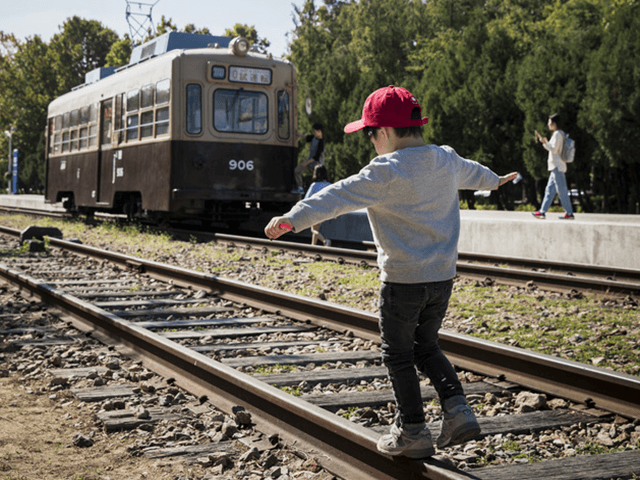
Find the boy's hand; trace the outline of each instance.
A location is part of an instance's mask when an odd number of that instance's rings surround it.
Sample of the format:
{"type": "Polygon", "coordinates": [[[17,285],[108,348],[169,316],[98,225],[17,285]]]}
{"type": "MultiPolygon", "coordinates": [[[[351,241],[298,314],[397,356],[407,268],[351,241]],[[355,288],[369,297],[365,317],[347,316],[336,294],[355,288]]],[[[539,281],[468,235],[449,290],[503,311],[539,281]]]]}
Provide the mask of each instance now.
{"type": "Polygon", "coordinates": [[[506,175],[498,177],[500,178],[499,186],[501,186],[509,181],[513,180],[518,176],[518,172],[512,172],[506,175]]]}
{"type": "Polygon", "coordinates": [[[265,228],[265,234],[268,238],[273,239],[279,238],[279,237],[292,230],[293,226],[289,219],[283,216],[279,216],[277,217],[273,217],[265,228]],[[281,227],[282,224],[287,225],[289,228],[283,226],[281,227]]]}

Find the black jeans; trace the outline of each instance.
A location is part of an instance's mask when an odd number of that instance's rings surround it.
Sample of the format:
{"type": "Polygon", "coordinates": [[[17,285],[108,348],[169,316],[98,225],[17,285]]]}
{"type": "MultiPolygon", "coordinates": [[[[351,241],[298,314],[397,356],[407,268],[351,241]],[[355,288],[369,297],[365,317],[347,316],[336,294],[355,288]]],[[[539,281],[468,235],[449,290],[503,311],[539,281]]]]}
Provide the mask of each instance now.
{"type": "Polygon", "coordinates": [[[457,395],[464,395],[462,386],[453,367],[438,345],[438,333],[447,309],[452,290],[453,280],[416,284],[382,283],[379,307],[382,355],[383,361],[388,370],[399,414],[397,418],[398,425],[420,423],[425,420],[418,376],[416,367],[430,379],[440,398],[441,405],[447,398],[457,395]]]}

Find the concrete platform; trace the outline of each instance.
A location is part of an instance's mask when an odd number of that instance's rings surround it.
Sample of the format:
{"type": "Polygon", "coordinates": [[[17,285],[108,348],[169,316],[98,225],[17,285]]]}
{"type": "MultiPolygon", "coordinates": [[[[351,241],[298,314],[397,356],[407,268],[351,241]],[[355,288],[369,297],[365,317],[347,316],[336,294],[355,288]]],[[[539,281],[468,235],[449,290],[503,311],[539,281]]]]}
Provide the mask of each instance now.
{"type": "Polygon", "coordinates": [[[528,212],[482,211],[462,210],[461,215],[461,228],[458,251],[520,257],[562,262],[636,269],[640,270],[640,215],[575,214],[575,220],[562,220],[558,218],[560,214],[547,213],[545,220],[536,219],[528,212]]]}
{"type": "MultiPolygon", "coordinates": [[[[485,211],[462,210],[459,251],[464,252],[518,257],[552,261],[616,267],[640,270],[640,215],[576,214],[576,220],[559,220],[559,214],[548,213],[545,220],[536,219],[528,212],[485,211]]],[[[330,239],[373,241],[366,213],[359,211],[322,223],[321,232],[330,239]]],[[[0,195],[0,206],[20,206],[24,208],[44,208],[54,211],[65,211],[59,204],[45,204],[43,195],[0,195]]],[[[308,229],[300,235],[310,235],[308,229]]]]}
{"type": "Polygon", "coordinates": [[[0,196],[0,206],[24,208],[27,209],[31,209],[44,210],[56,212],[65,212],[65,210],[62,206],[62,203],[50,204],[44,203],[44,195],[30,195],[26,194],[12,195],[4,194],[0,196]]]}
{"type": "MultiPolygon", "coordinates": [[[[560,214],[547,213],[547,219],[541,220],[533,217],[530,212],[485,211],[480,210],[461,210],[461,228],[458,248],[462,252],[509,256],[561,262],[627,268],[640,270],[640,215],[576,214],[575,220],[560,220],[560,214]]],[[[342,238],[351,240],[356,231],[358,239],[369,240],[372,236],[364,212],[341,216],[322,225],[321,232],[328,238],[342,238]]]]}

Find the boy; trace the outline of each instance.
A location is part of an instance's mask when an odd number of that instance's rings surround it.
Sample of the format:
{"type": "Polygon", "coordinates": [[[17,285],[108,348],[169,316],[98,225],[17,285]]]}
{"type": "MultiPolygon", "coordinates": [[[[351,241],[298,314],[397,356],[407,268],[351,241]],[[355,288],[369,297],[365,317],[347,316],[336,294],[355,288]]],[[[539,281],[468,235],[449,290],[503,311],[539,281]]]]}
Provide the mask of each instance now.
{"type": "Polygon", "coordinates": [[[416,367],[429,378],[438,393],[444,413],[441,433],[435,442],[439,448],[464,442],[478,435],[480,431],[476,418],[466,401],[461,384],[453,367],[438,346],[438,331],[446,312],[455,274],[460,221],[458,189],[495,189],[517,176],[517,172],[500,177],[479,163],[461,158],[452,148],[425,144],[421,136],[422,127],[429,119],[421,117],[421,109],[413,94],[402,88],[391,86],[374,91],[365,102],[361,119],[344,127],[346,134],[362,130],[373,143],[378,156],[357,174],[329,186],[314,196],[299,202],[284,216],[274,217],[264,230],[268,238],[277,238],[289,230],[279,226],[284,223],[296,232],[348,212],[366,208],[377,250],[382,282],[379,303],[382,358],[388,371],[397,406],[397,415],[389,433],[380,437],[377,448],[385,454],[421,458],[435,453],[425,418],[416,367]]]}

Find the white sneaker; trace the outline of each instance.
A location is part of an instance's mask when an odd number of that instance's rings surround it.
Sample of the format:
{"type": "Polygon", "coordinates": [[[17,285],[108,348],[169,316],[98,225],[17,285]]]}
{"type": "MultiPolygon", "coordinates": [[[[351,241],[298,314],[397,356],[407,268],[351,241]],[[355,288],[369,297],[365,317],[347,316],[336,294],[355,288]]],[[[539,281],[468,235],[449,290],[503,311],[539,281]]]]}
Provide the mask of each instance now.
{"type": "Polygon", "coordinates": [[[417,424],[413,429],[409,424],[401,429],[394,423],[391,427],[390,433],[380,437],[377,444],[378,450],[383,453],[394,456],[403,456],[411,458],[421,458],[431,456],[435,454],[430,432],[425,423],[417,424]]]}
{"type": "Polygon", "coordinates": [[[450,412],[445,412],[444,415],[441,432],[436,441],[438,448],[464,443],[479,435],[481,430],[474,413],[469,405],[465,403],[456,405],[450,412]]]}

